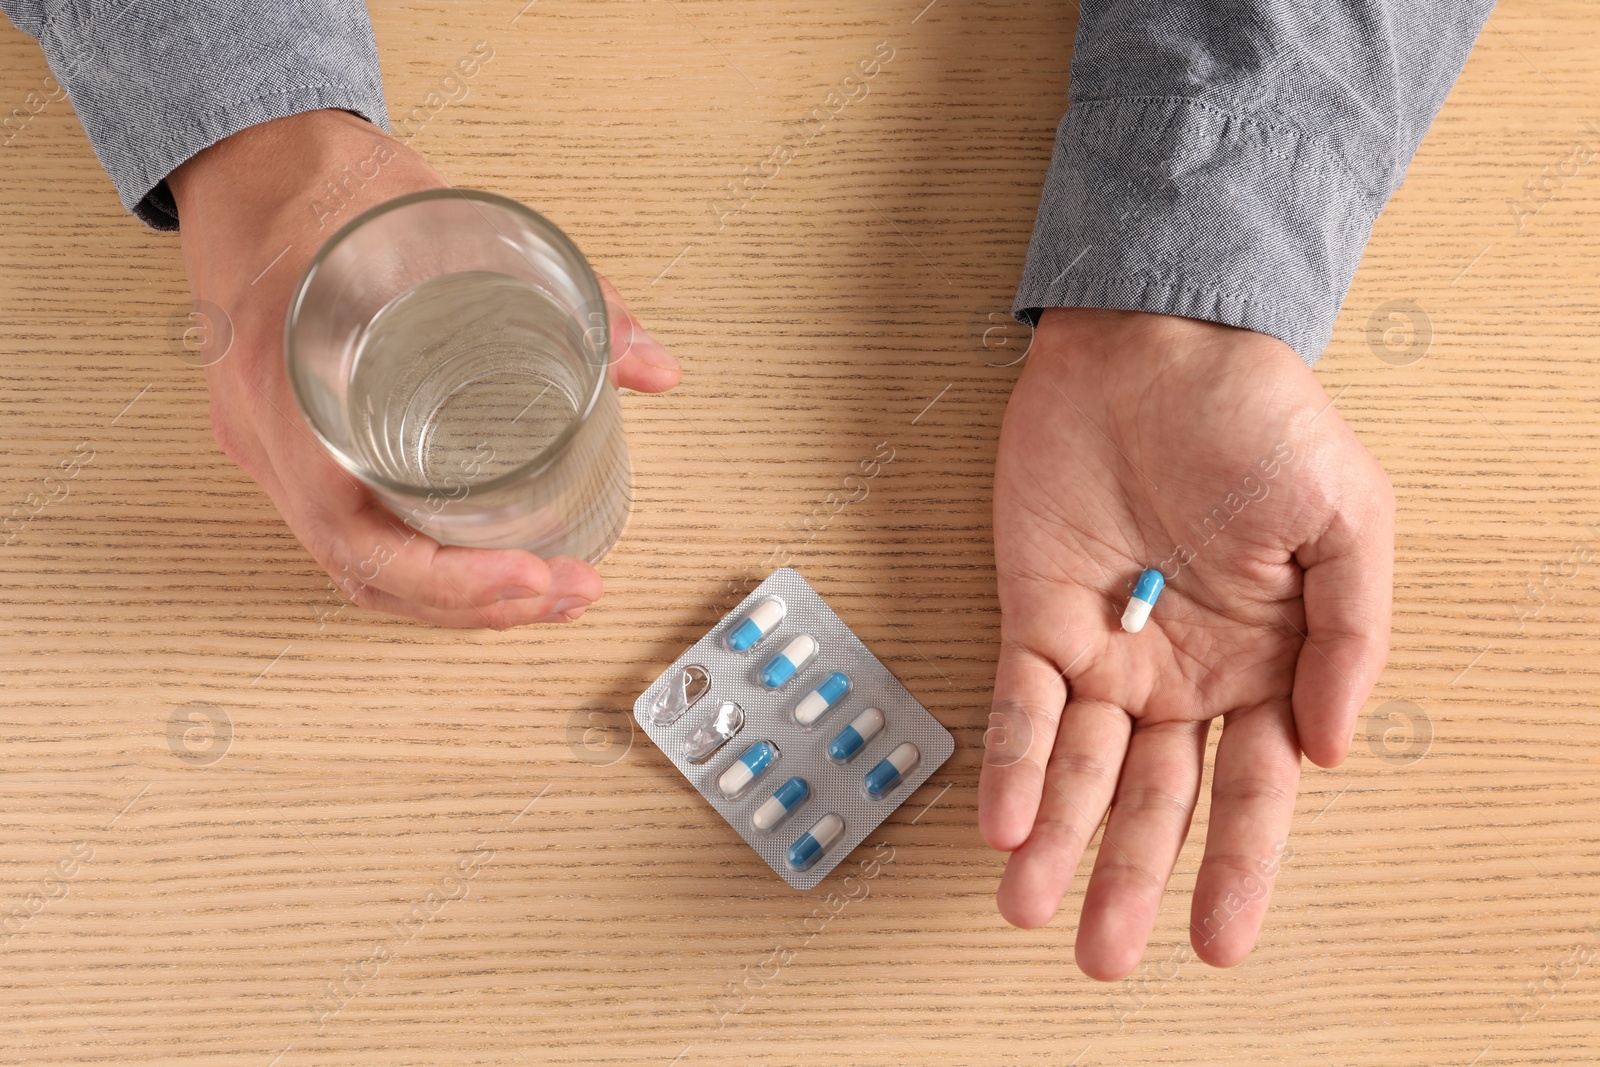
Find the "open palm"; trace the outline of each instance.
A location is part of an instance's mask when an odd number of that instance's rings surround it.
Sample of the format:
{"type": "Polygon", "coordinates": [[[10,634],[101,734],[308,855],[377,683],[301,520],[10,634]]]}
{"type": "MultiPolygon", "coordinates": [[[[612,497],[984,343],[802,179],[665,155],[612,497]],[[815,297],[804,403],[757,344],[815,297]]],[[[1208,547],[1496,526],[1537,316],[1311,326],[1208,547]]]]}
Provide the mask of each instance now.
{"type": "Polygon", "coordinates": [[[1205,852],[1192,900],[1191,941],[1202,960],[1228,966],[1249,954],[1262,920],[1291,819],[1302,754],[1327,767],[1345,756],[1357,714],[1387,657],[1392,569],[1393,496],[1383,471],[1338,415],[1306,365],[1286,345],[1262,334],[1180,318],[1129,312],[1047,309],[1005,416],[995,482],[995,534],[1003,637],[980,795],[980,828],[991,846],[1012,852],[997,896],[1001,914],[1019,927],[1041,926],[1054,916],[1085,848],[1104,817],[1105,831],[1083,903],[1075,954],[1085,974],[1108,981],[1132,973],[1142,954],[1196,804],[1210,720],[1222,716],[1205,852]],[[1123,633],[1119,617],[1140,571],[1160,567],[1168,582],[1144,630],[1123,633]]]}

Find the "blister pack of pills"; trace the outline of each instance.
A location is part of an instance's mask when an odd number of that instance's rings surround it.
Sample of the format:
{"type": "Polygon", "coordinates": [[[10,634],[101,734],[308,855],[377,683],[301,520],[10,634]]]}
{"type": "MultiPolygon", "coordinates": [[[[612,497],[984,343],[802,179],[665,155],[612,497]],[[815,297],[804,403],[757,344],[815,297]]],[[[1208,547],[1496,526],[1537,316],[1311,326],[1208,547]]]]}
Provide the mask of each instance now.
{"type": "Polygon", "coordinates": [[[770,575],[743,602],[675,661],[636,701],[633,715],[645,732],[710,803],[790,886],[804,891],[818,884],[952,755],[954,739],[852,632],[795,569],[783,568],[770,575]]]}

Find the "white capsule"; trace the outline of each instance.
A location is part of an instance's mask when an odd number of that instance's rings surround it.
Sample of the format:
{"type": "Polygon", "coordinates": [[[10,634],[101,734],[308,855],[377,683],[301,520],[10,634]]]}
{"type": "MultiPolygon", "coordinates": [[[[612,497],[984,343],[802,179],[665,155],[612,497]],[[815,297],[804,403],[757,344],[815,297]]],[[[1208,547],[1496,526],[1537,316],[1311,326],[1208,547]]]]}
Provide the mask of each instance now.
{"type": "Polygon", "coordinates": [[[804,668],[817,653],[818,647],[816,640],[808,634],[801,634],[792,639],[784,649],[770,660],[760,675],[760,682],[769,689],[778,689],[788,682],[798,671],[804,668]]]}
{"type": "Polygon", "coordinates": [[[867,708],[851,723],[843,729],[831,740],[828,750],[829,757],[839,763],[847,763],[854,759],[864,746],[880,732],[884,724],[884,716],[878,708],[867,708]]]}
{"type": "Polygon", "coordinates": [[[845,829],[844,821],[838,814],[830,813],[820,819],[789,848],[787,860],[791,868],[797,871],[807,870],[839,840],[845,829]]]}
{"type": "Polygon", "coordinates": [[[1138,633],[1145,624],[1165,584],[1165,580],[1160,570],[1152,568],[1142,572],[1137,581],[1129,602],[1124,611],[1121,621],[1123,629],[1130,633],[1138,633]]]}
{"type": "Polygon", "coordinates": [[[751,822],[758,830],[769,831],[785,819],[810,796],[810,787],[804,778],[793,777],[780,786],[769,798],[752,813],[751,822]]]}
{"type": "Polygon", "coordinates": [[[742,794],[746,788],[775,762],[780,754],[777,748],[771,741],[762,741],[753,745],[723,771],[718,780],[718,787],[725,797],[732,799],[742,794]]]}
{"type": "Polygon", "coordinates": [[[1153,604],[1136,598],[1131,597],[1120,620],[1123,630],[1130,633],[1139,633],[1150,616],[1153,604]]]}
{"type": "Polygon", "coordinates": [[[903,776],[920,762],[920,751],[916,745],[905,741],[893,750],[870,771],[864,777],[864,786],[869,796],[875,799],[882,797],[901,783],[903,776]]]}
{"type": "Polygon", "coordinates": [[[795,706],[794,715],[796,722],[803,727],[809,727],[815,724],[825,712],[849,692],[851,685],[849,677],[845,673],[836,671],[808,694],[795,706]]]}
{"type": "Polygon", "coordinates": [[[728,632],[725,642],[730,649],[737,652],[747,651],[759,642],[785,617],[786,609],[782,601],[776,598],[768,598],[755,608],[735,627],[728,632]]]}

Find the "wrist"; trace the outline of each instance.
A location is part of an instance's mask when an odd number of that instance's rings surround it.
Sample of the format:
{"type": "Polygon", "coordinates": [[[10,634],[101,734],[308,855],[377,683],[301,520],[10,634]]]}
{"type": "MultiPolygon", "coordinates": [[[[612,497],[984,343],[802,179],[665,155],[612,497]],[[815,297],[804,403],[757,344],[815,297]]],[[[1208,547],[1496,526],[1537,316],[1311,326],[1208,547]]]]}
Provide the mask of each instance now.
{"type": "Polygon", "coordinates": [[[1288,360],[1304,368],[1304,363],[1292,347],[1269,335],[1234,326],[1161,313],[1094,308],[1044,308],[1029,351],[1029,363],[1067,367],[1100,362],[1145,366],[1182,364],[1191,366],[1221,359],[1234,363],[1262,360],[1272,362],[1288,360]]]}
{"type": "Polygon", "coordinates": [[[364,208],[406,192],[448,184],[416,153],[361,117],[342,110],[322,109],[273,120],[242,130],[199,152],[167,177],[185,237],[202,233],[246,240],[263,233],[318,231],[325,237],[364,208]]]}

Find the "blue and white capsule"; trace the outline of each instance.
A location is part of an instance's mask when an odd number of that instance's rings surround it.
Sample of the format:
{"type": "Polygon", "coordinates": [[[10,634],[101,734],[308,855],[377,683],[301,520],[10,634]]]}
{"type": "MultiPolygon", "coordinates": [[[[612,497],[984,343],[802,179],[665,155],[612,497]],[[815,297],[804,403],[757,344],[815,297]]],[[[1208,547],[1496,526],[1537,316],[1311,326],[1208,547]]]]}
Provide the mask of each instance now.
{"type": "Polygon", "coordinates": [[[848,763],[861,751],[864,746],[882,730],[885,720],[882,712],[876,708],[867,708],[853,721],[834,736],[828,747],[828,755],[834,761],[841,764],[848,763]]]}
{"type": "Polygon", "coordinates": [[[773,597],[764,601],[755,608],[735,627],[726,636],[725,643],[730,650],[737,652],[747,652],[769,634],[786,615],[786,606],[780,599],[773,597]]]}
{"type": "Polygon", "coordinates": [[[778,689],[788,682],[797,672],[808,664],[818,651],[818,644],[814,638],[806,634],[801,634],[795,638],[763,668],[760,677],[761,684],[770,689],[778,689]]]}
{"type": "Polygon", "coordinates": [[[813,726],[825,713],[850,691],[851,685],[849,677],[844,672],[834,672],[819,685],[795,705],[794,716],[797,723],[803,727],[813,726]]]}
{"type": "Polygon", "coordinates": [[[843,836],[845,825],[843,819],[835,813],[829,813],[820,819],[788,849],[787,864],[795,871],[806,871],[843,836]]]}
{"type": "Polygon", "coordinates": [[[1146,570],[1139,576],[1133,593],[1121,617],[1121,625],[1126,632],[1137,633],[1143,628],[1159,595],[1164,587],[1164,579],[1160,570],[1151,568],[1146,570]]]}
{"type": "Polygon", "coordinates": [[[770,741],[761,741],[752,745],[722,772],[717,781],[718,789],[726,798],[733,799],[743,794],[753,782],[777,762],[780,755],[779,749],[770,741]]]}
{"type": "Polygon", "coordinates": [[[808,783],[804,778],[796,776],[789,779],[780,786],[769,799],[762,803],[751,816],[751,822],[759,831],[770,831],[784,821],[809,798],[811,791],[808,783]]]}
{"type": "Polygon", "coordinates": [[[902,782],[904,775],[916,767],[920,760],[920,751],[916,745],[910,742],[903,742],[892,751],[865,776],[864,783],[867,794],[874,799],[882,798],[902,782]]]}

